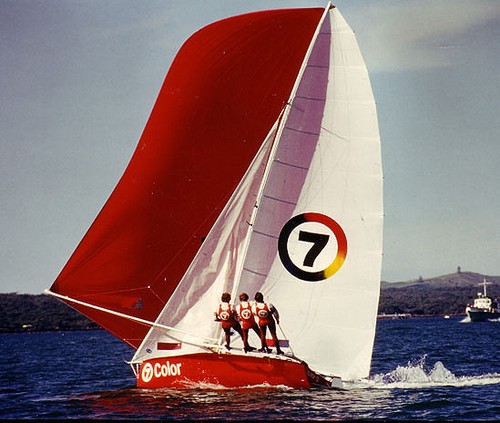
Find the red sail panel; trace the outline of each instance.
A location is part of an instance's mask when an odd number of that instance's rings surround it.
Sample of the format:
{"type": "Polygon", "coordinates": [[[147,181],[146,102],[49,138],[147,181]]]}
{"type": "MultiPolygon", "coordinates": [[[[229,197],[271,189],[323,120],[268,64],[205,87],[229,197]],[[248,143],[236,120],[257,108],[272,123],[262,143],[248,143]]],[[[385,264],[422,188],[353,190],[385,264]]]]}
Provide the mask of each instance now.
{"type": "MultiPolygon", "coordinates": [[[[252,13],[223,20],[203,28],[186,41],[173,62],[134,154],[119,183],[51,288],[53,292],[115,311],[147,320],[155,320],[185,272],[206,235],[243,175],[288,98],[310,42],[323,12],[322,8],[277,10],[252,13]]],[[[113,334],[134,347],[138,347],[149,329],[146,325],[84,306],[71,304],[113,334]]]]}

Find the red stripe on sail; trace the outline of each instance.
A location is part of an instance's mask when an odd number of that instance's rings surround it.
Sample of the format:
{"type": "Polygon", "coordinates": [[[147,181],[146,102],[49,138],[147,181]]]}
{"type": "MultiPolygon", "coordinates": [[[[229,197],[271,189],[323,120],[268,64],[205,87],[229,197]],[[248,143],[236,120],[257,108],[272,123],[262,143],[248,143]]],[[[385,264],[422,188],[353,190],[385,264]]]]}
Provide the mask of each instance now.
{"type": "MultiPolygon", "coordinates": [[[[289,340],[284,340],[280,339],[278,340],[280,348],[281,347],[288,348],[289,346],[289,340]]],[[[275,343],[273,339],[266,339],[266,345],[269,347],[275,347],[275,343]]]]}
{"type": "Polygon", "coordinates": [[[182,347],[182,343],[172,343],[162,342],[158,342],[157,345],[157,349],[160,350],[174,350],[181,349],[182,347]]]}

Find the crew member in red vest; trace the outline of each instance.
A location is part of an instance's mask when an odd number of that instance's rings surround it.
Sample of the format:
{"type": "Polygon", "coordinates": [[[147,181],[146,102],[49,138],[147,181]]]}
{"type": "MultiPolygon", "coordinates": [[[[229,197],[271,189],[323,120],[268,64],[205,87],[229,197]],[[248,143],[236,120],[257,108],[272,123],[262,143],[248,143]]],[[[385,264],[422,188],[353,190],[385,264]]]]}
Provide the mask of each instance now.
{"type": "MultiPolygon", "coordinates": [[[[256,349],[248,344],[248,334],[250,329],[253,329],[259,338],[261,338],[260,334],[260,330],[255,320],[251,305],[248,301],[249,297],[247,293],[242,293],[239,297],[240,303],[236,307],[236,311],[240,321],[242,329],[243,335],[244,348],[245,352],[252,351],[256,349]]],[[[262,348],[264,348],[266,344],[262,344],[262,348]]]]}
{"type": "Polygon", "coordinates": [[[266,333],[268,327],[272,337],[278,354],[283,354],[282,350],[280,349],[279,342],[276,332],[276,323],[279,323],[279,314],[276,308],[272,304],[264,302],[263,293],[257,292],[254,297],[256,301],[253,306],[253,312],[258,318],[258,323],[260,330],[260,336],[263,347],[260,351],[269,353],[270,351],[266,344],[266,333]]]}
{"type": "Polygon", "coordinates": [[[226,349],[230,350],[230,337],[232,328],[238,332],[243,339],[243,333],[240,324],[236,318],[236,314],[231,304],[229,303],[231,299],[231,295],[226,292],[221,295],[221,303],[215,313],[216,317],[216,320],[221,322],[221,326],[225,333],[226,349]]]}

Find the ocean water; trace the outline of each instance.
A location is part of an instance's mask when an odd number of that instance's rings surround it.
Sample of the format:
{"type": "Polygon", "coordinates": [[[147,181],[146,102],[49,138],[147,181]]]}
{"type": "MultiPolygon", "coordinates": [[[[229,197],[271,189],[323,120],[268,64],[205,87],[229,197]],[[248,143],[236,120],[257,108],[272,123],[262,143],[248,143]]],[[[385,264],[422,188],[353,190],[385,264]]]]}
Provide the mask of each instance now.
{"type": "Polygon", "coordinates": [[[126,361],[132,357],[132,349],[104,331],[6,334],[0,336],[0,419],[123,419],[222,420],[346,420],[358,419],[451,421],[500,420],[500,321],[472,323],[462,318],[416,318],[378,321],[371,375],[369,379],[347,384],[343,390],[314,389],[308,390],[261,387],[241,389],[225,389],[214,387],[198,387],[187,390],[143,390],[135,388],[135,378],[126,361]]]}

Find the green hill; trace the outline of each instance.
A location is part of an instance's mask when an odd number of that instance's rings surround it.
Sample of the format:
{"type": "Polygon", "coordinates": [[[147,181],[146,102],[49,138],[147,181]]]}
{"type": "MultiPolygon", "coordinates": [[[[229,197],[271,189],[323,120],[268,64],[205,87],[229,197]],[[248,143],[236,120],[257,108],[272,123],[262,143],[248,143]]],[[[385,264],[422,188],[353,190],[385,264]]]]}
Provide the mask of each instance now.
{"type": "Polygon", "coordinates": [[[0,333],[31,331],[85,330],[99,328],[96,324],[85,317],[61,301],[49,295],[44,294],[40,295],[36,295],[9,293],[7,294],[0,294],[0,333]]]}
{"type": "MultiPolygon", "coordinates": [[[[473,300],[482,289],[480,285],[484,279],[492,283],[487,287],[489,296],[500,297],[500,276],[489,276],[476,273],[459,271],[455,273],[427,279],[420,278],[412,281],[388,283],[382,281],[379,308],[379,314],[409,314],[416,316],[464,315],[465,306],[473,300]]],[[[83,330],[100,328],[97,325],[61,301],[49,295],[36,295],[9,293],[0,295],[0,333],[34,331],[83,330]]]]}
{"type": "Polygon", "coordinates": [[[379,314],[409,313],[414,316],[465,315],[465,306],[472,301],[483,288],[480,285],[485,279],[492,284],[487,287],[488,295],[495,297],[500,296],[500,276],[491,276],[470,272],[459,272],[427,279],[420,278],[416,280],[393,283],[382,282],[379,306],[379,314]]]}

